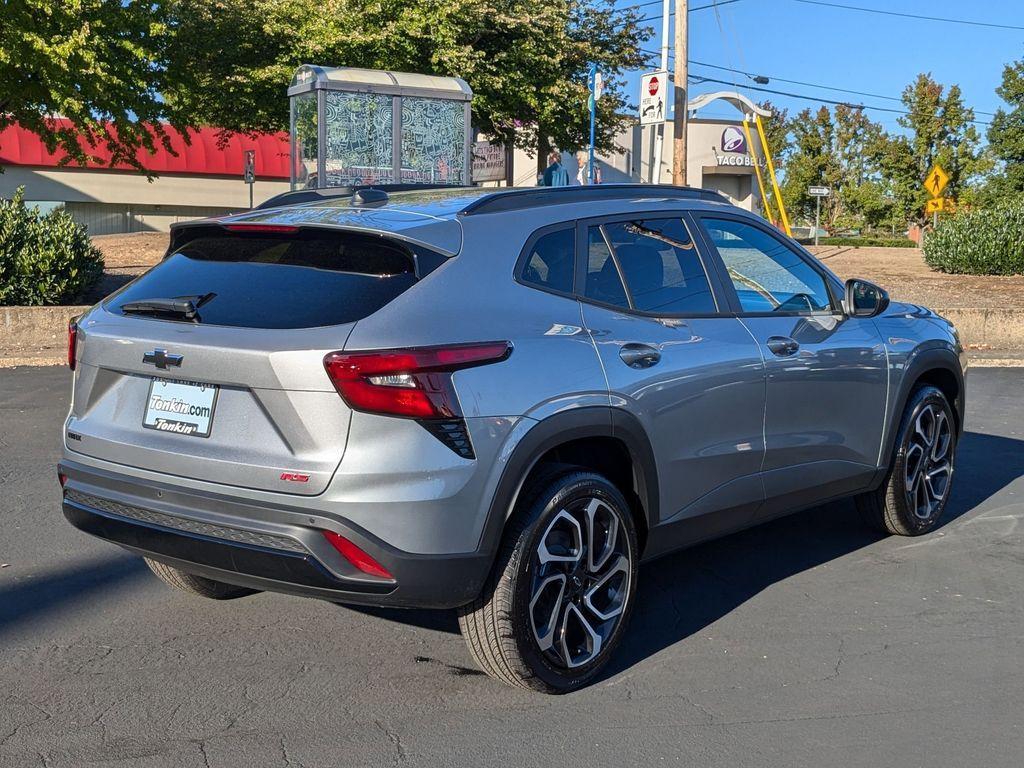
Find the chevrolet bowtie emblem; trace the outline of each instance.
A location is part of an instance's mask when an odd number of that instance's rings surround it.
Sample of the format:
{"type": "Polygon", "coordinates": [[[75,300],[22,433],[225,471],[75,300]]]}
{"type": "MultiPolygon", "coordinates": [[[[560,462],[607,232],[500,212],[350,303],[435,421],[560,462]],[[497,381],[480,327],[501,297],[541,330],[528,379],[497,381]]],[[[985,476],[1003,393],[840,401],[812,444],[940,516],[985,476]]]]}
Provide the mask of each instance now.
{"type": "Polygon", "coordinates": [[[143,364],[151,364],[161,369],[166,369],[170,367],[180,367],[183,359],[183,355],[169,354],[164,349],[155,349],[154,351],[144,353],[143,360],[143,364]]]}

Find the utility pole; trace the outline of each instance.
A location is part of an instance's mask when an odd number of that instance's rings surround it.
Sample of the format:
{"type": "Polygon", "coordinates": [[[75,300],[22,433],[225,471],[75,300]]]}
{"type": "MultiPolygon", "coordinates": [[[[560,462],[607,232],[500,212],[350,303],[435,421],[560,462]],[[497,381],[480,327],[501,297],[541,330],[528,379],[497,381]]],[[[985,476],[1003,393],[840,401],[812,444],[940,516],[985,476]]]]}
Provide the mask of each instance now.
{"type": "Polygon", "coordinates": [[[675,0],[674,73],[673,168],[673,185],[685,185],[687,181],[686,155],[687,149],[686,124],[688,100],[687,96],[688,86],[688,0],[675,0]]]}

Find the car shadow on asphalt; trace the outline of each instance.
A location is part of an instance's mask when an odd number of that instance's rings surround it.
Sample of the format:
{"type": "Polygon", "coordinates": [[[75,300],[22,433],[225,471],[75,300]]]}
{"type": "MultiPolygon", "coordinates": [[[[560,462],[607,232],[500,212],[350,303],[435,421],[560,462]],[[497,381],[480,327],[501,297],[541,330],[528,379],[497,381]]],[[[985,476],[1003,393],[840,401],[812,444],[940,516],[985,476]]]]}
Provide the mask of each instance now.
{"type": "Polygon", "coordinates": [[[142,558],[124,554],[116,554],[14,580],[0,579],[0,636],[19,625],[27,623],[43,615],[68,608],[80,602],[94,603],[100,593],[120,588],[149,572],[142,558]]]}
{"type": "MultiPolygon", "coordinates": [[[[702,630],[777,582],[867,547],[885,537],[864,524],[850,499],[805,510],[659,559],[641,568],[637,601],[629,630],[602,677],[607,679],[702,630]]],[[[971,432],[964,433],[958,449],[956,479],[941,527],[945,527],[972,510],[1024,474],[1024,440],[971,432]]],[[[448,633],[459,632],[455,612],[354,607],[348,608],[375,617],[448,633]]]]}

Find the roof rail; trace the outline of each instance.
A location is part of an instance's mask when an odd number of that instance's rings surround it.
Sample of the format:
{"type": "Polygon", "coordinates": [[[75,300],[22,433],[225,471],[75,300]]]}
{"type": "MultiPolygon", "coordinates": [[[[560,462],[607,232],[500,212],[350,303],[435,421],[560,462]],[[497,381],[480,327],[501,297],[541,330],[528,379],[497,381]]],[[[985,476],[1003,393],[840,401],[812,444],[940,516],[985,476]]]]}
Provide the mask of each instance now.
{"type": "Polygon", "coordinates": [[[358,191],[368,189],[380,190],[388,193],[395,192],[436,189],[449,189],[470,188],[457,185],[436,184],[394,183],[384,184],[367,184],[333,187],[301,189],[284,192],[270,198],[256,206],[255,210],[294,205],[322,200],[351,197],[358,191]]]}
{"type": "Polygon", "coordinates": [[[541,206],[590,201],[625,199],[637,196],[703,200],[729,204],[728,200],[716,191],[682,186],[654,184],[623,183],[588,186],[536,187],[503,190],[481,197],[464,208],[459,215],[470,215],[520,210],[541,206]]]}

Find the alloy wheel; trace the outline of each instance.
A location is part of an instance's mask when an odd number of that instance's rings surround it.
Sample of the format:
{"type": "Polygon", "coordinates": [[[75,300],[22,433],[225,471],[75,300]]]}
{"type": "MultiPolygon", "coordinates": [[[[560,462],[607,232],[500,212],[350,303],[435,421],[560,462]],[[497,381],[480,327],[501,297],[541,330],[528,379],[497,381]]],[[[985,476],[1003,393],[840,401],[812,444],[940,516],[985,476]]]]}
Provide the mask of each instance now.
{"type": "Polygon", "coordinates": [[[952,457],[952,430],[946,412],[935,404],[929,403],[917,415],[907,437],[905,456],[905,489],[909,506],[919,520],[928,520],[940,510],[949,490],[953,470],[952,457]]]}
{"type": "Polygon", "coordinates": [[[630,589],[633,553],[617,512],[603,498],[589,497],[577,500],[558,511],[546,528],[533,554],[529,612],[534,641],[551,664],[562,669],[571,669],[583,666],[595,659],[611,638],[620,622],[630,589]]]}

